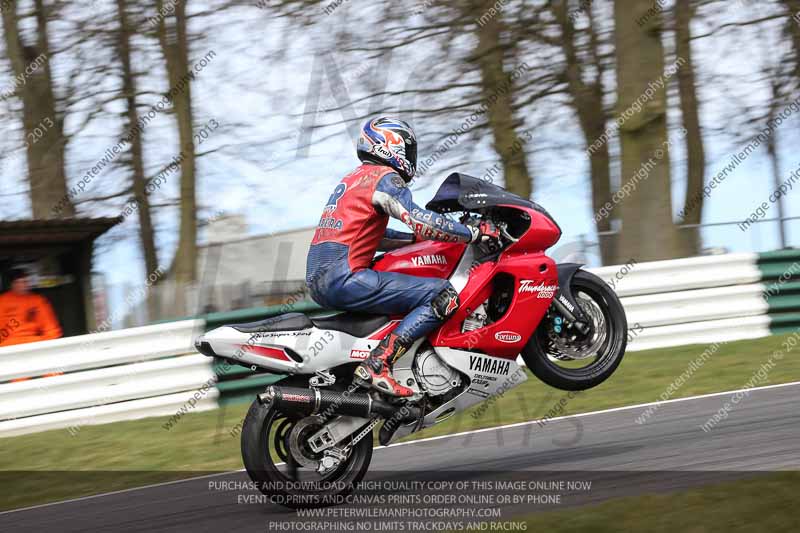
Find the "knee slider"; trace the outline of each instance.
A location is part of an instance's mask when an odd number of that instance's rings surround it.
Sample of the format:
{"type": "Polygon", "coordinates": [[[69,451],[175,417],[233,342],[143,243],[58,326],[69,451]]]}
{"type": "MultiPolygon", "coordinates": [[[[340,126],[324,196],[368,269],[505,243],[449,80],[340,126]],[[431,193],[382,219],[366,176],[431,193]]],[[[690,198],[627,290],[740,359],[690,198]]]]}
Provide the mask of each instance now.
{"type": "Polygon", "coordinates": [[[460,307],[460,302],[458,293],[449,283],[445,289],[444,289],[435,297],[431,303],[432,308],[436,317],[441,320],[445,320],[454,314],[456,310],[460,307]]]}

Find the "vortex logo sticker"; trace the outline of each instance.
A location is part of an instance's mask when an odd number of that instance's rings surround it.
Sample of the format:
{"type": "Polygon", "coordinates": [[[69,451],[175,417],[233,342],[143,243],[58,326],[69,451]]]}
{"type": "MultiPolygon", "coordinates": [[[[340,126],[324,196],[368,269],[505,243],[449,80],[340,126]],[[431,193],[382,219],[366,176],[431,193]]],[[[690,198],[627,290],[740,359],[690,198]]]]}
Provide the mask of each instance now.
{"type": "Polygon", "coordinates": [[[510,331],[503,331],[495,334],[495,339],[501,342],[508,343],[514,343],[518,342],[522,340],[522,336],[517,333],[510,331]]]}

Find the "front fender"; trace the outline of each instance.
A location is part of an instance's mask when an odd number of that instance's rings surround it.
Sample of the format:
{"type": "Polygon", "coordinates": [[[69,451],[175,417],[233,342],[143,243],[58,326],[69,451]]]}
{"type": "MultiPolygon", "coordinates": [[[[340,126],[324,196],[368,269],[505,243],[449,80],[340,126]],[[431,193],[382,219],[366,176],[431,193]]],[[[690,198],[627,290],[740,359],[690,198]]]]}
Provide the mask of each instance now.
{"type": "Polygon", "coordinates": [[[586,315],[578,304],[571,288],[572,279],[577,271],[581,269],[583,265],[575,263],[559,263],[557,267],[558,282],[559,288],[553,299],[553,305],[557,307],[560,312],[568,317],[580,323],[585,323],[591,327],[591,320],[586,315]]]}

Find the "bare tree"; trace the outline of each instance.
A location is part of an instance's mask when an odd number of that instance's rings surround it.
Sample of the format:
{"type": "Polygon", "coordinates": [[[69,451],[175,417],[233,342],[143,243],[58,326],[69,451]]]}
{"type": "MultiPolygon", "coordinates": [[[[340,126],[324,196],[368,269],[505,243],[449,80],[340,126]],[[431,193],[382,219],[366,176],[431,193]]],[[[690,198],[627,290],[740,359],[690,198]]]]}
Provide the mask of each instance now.
{"type": "MultiPolygon", "coordinates": [[[[522,122],[515,117],[514,99],[517,94],[511,73],[504,66],[510,63],[517,64],[517,56],[509,33],[504,22],[504,14],[500,12],[489,17],[480,19],[474,24],[477,37],[475,53],[471,60],[479,66],[482,96],[488,104],[486,113],[488,125],[492,135],[494,149],[500,158],[504,171],[505,185],[508,190],[524,198],[530,198],[533,190],[533,179],[529,170],[525,151],[518,148],[524,144],[517,132],[522,122]]],[[[492,0],[480,0],[470,3],[472,14],[482,17],[490,11],[496,2],[492,0]]]]}
{"type": "MultiPolygon", "coordinates": [[[[522,53],[516,49],[514,39],[516,21],[508,13],[512,7],[497,10],[495,1],[473,0],[466,2],[447,0],[419,8],[419,13],[424,12],[424,21],[414,17],[417,10],[409,9],[392,18],[368,22],[382,30],[356,36],[344,29],[332,35],[331,44],[339,55],[358,54],[360,59],[384,57],[400,58],[414,51],[424,50],[424,60],[414,72],[390,72],[390,79],[414,82],[397,91],[389,84],[374,86],[365,81],[366,94],[350,102],[336,94],[339,107],[326,110],[340,112],[345,120],[316,124],[316,97],[308,101],[305,114],[313,116],[303,124],[310,129],[321,129],[344,124],[352,134],[359,121],[378,113],[390,112],[413,117],[420,122],[435,118],[437,124],[470,122],[456,141],[477,140],[487,131],[500,162],[508,189],[526,198],[531,196],[533,185],[527,157],[531,153],[529,139],[523,139],[523,108],[537,99],[531,96],[541,85],[534,83],[521,83],[512,69],[522,63],[522,53]],[[451,43],[459,38],[470,38],[466,53],[451,43]],[[368,113],[355,113],[354,104],[365,104],[368,113]],[[477,120],[466,120],[461,117],[478,116],[477,120]]],[[[272,15],[285,17],[293,23],[307,27],[326,17],[340,15],[323,0],[277,0],[269,4],[272,15]]],[[[437,162],[440,154],[426,153],[425,146],[447,152],[453,143],[444,141],[452,132],[443,130],[426,130],[427,140],[438,136],[438,141],[421,144],[420,162],[432,155],[437,162]]],[[[380,81],[387,81],[385,67],[378,71],[380,81]]],[[[334,75],[326,71],[333,85],[338,86],[334,75]]],[[[323,142],[328,136],[316,136],[313,142],[323,142]]],[[[315,88],[320,86],[322,77],[317,76],[315,88]]],[[[420,176],[429,169],[421,168],[420,176]]],[[[326,67],[331,64],[326,57],[326,67]]]]}
{"type": "Polygon", "coordinates": [[[794,55],[794,73],[798,80],[800,80],[800,0],[780,0],[784,7],[789,18],[786,29],[791,38],[794,55]]]}
{"type": "Polygon", "coordinates": [[[196,151],[193,137],[194,123],[191,92],[191,79],[187,75],[190,69],[186,6],[188,0],[175,0],[172,15],[165,9],[164,0],[156,0],[155,5],[158,16],[158,36],[168,73],[169,84],[171,88],[182,87],[174,92],[172,101],[178,128],[181,157],[179,242],[172,267],[175,281],[180,288],[196,281],[197,277],[196,162],[196,151]]]}
{"type": "Polygon", "coordinates": [[[620,117],[621,173],[622,186],[635,183],[635,187],[630,187],[619,207],[622,217],[622,227],[616,259],[621,262],[633,257],[643,261],[669,258],[678,256],[678,234],[672,219],[670,169],[666,116],[667,106],[666,83],[651,85],[664,77],[665,59],[661,34],[662,30],[660,13],[648,18],[649,3],[636,0],[617,0],[614,4],[616,67],[618,90],[617,112],[620,117]],[[647,91],[653,95],[645,99],[647,91]],[[646,20],[641,24],[631,22],[646,20]]]}
{"type": "MultiPolygon", "coordinates": [[[[137,109],[137,73],[133,70],[131,56],[131,38],[133,31],[129,17],[127,0],[117,0],[116,3],[119,26],[117,34],[117,49],[122,69],[122,91],[126,106],[125,120],[127,130],[132,133],[130,137],[130,158],[128,162],[132,173],[132,192],[137,211],[139,226],[139,238],[145,265],[145,270],[148,274],[156,271],[159,265],[149,197],[144,167],[142,133],[137,127],[138,118],[137,109]]],[[[155,300],[149,297],[150,317],[155,316],[155,300]]]]}
{"type": "Polygon", "coordinates": [[[599,238],[602,263],[609,264],[615,257],[614,240],[610,234],[611,229],[610,216],[602,216],[604,206],[611,201],[611,179],[609,147],[607,142],[596,143],[605,133],[608,115],[604,105],[605,88],[604,79],[606,68],[600,52],[600,40],[593,10],[589,5],[585,11],[588,21],[583,42],[586,49],[581,53],[573,12],[569,10],[569,1],[561,0],[550,4],[560,35],[557,41],[563,53],[565,61],[562,75],[566,82],[572,106],[577,116],[584,138],[590,164],[591,189],[593,213],[599,238]]]}
{"type": "MultiPolygon", "coordinates": [[[[691,43],[691,24],[695,8],[693,0],[676,0],[674,11],[675,33],[675,50],[677,58],[681,58],[682,64],[677,74],[682,121],[686,134],[684,138],[687,155],[687,181],[684,204],[683,216],[679,224],[699,225],[702,220],[703,198],[702,190],[704,186],[706,165],[704,143],[700,119],[694,61],[691,43]]],[[[681,255],[690,256],[699,253],[701,247],[699,227],[690,228],[680,232],[681,255]]]]}
{"type": "Polygon", "coordinates": [[[49,11],[42,0],[33,0],[33,11],[35,39],[27,44],[20,33],[21,20],[16,2],[11,2],[2,9],[5,42],[7,53],[15,78],[15,91],[22,103],[23,122],[29,178],[29,187],[33,218],[72,217],[76,212],[67,192],[65,165],[65,146],[63,113],[58,109],[50,66],[51,54],[48,32],[49,11]]]}

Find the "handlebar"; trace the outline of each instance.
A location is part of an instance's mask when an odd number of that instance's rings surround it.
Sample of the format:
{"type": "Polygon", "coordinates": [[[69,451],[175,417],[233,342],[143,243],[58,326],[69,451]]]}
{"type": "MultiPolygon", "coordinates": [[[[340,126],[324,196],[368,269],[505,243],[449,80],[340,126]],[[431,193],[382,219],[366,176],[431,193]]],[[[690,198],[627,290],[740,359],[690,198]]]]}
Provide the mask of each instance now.
{"type": "Polygon", "coordinates": [[[513,237],[508,230],[508,223],[501,221],[496,221],[486,213],[474,219],[469,213],[464,213],[460,220],[461,224],[476,224],[480,221],[483,220],[492,222],[497,228],[500,234],[500,238],[494,239],[491,241],[496,245],[490,247],[494,250],[497,246],[500,249],[505,248],[504,244],[504,240],[510,243],[516,243],[521,239],[513,237]]]}
{"type": "Polygon", "coordinates": [[[508,232],[507,227],[507,223],[502,222],[496,224],[500,232],[501,236],[510,241],[514,243],[518,242],[520,240],[514,237],[508,232]]]}

